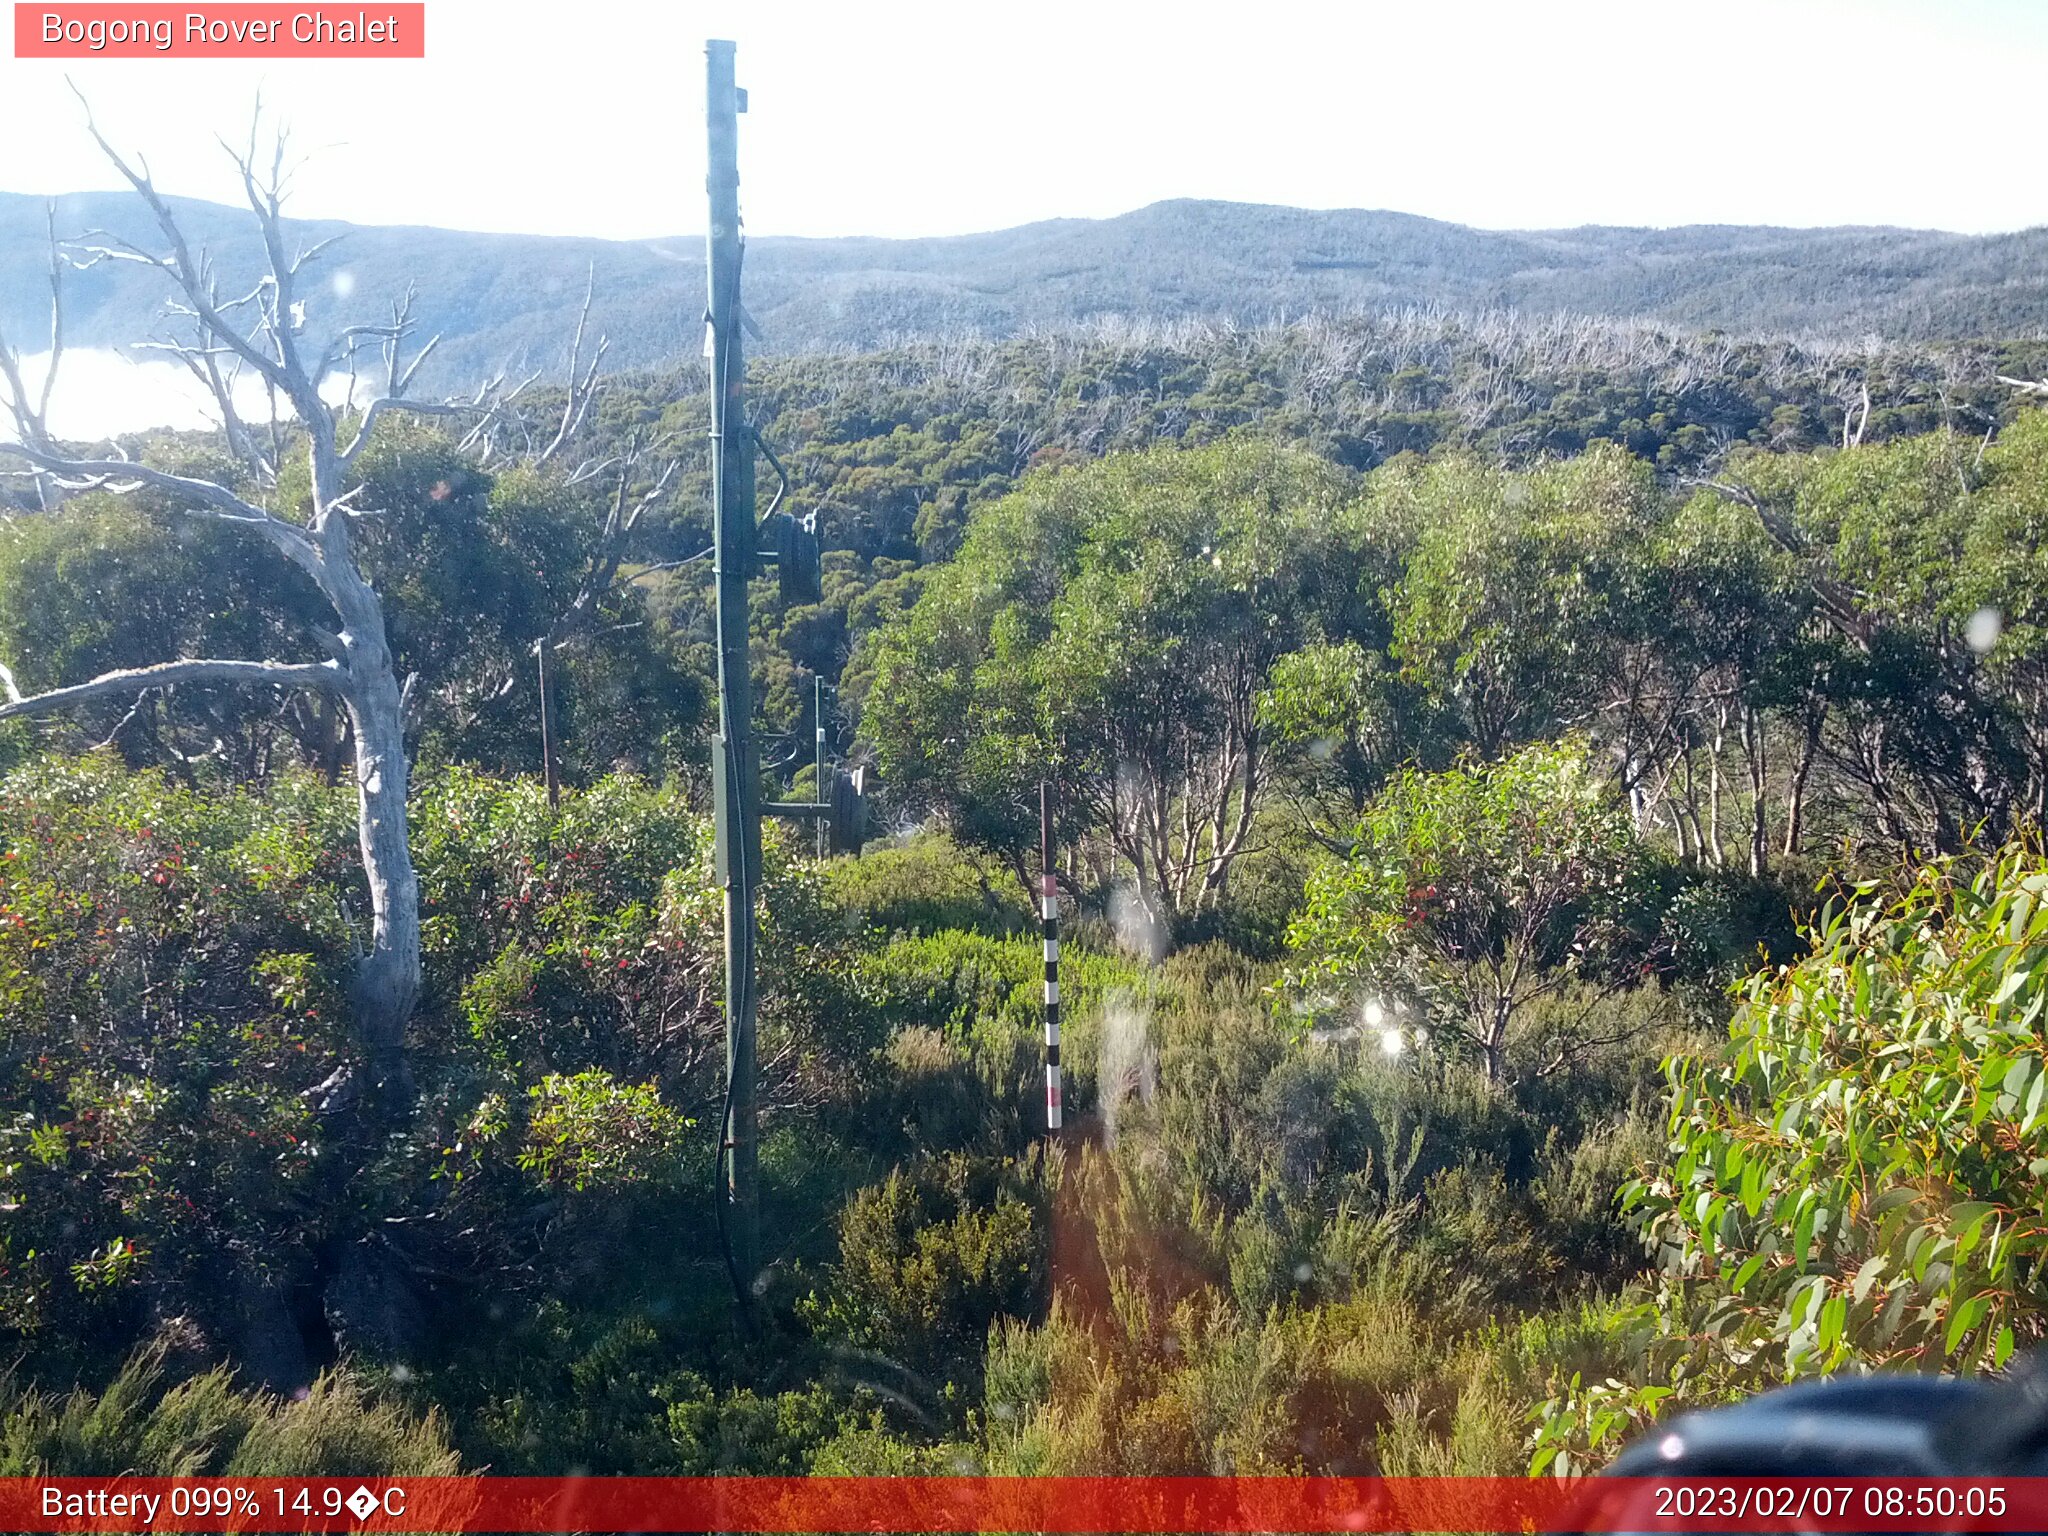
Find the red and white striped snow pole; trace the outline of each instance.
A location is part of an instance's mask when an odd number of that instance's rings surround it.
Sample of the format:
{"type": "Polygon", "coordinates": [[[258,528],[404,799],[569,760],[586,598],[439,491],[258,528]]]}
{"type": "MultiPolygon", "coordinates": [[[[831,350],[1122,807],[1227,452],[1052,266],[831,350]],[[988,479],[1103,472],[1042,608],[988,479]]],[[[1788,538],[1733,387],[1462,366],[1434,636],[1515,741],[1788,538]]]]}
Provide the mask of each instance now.
{"type": "Polygon", "coordinates": [[[1058,898],[1053,862],[1049,783],[1040,781],[1041,844],[1041,915],[1044,961],[1046,1124],[1048,1132],[1057,1132],[1062,1127],[1062,1074],[1060,1058],[1060,1024],[1058,898]]]}

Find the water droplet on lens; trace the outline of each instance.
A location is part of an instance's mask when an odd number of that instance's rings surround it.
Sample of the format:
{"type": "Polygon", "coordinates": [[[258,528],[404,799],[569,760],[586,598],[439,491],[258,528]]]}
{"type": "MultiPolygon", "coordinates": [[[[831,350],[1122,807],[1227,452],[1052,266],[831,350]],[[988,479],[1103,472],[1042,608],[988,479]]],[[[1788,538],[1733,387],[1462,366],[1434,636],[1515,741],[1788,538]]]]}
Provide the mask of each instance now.
{"type": "Polygon", "coordinates": [[[2003,614],[1997,607],[1985,606],[1972,614],[1965,627],[1965,640],[1977,655],[1986,655],[1996,646],[2002,634],[2003,614]]]}

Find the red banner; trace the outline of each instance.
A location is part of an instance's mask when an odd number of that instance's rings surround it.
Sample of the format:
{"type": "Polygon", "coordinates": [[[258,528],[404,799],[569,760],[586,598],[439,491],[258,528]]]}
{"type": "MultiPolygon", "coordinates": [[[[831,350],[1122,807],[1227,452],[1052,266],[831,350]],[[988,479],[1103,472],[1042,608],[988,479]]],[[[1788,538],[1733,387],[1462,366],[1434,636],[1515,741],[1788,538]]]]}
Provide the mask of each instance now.
{"type": "Polygon", "coordinates": [[[423,58],[425,54],[425,6],[422,0],[399,3],[377,0],[368,6],[318,6],[259,3],[221,3],[186,6],[160,4],[46,3],[18,0],[14,7],[14,51],[17,58],[296,58],[423,58]]]}
{"type": "Polygon", "coordinates": [[[1574,1482],[1501,1478],[583,1478],[68,1479],[0,1479],[0,1529],[24,1532],[858,1532],[1239,1533],[1631,1531],[1642,1532],[1859,1532],[2048,1530],[2048,1478],[1974,1479],[1591,1479],[1574,1482]]]}

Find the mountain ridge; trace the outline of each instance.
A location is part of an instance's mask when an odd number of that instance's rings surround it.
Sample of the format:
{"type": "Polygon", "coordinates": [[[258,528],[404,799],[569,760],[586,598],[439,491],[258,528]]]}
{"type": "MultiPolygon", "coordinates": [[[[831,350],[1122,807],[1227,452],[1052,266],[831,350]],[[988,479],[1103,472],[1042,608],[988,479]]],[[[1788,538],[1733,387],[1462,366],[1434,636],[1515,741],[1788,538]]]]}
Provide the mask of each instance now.
{"type": "MultiPolygon", "coordinates": [[[[2048,325],[2048,227],[1979,236],[1881,226],[1586,226],[1534,231],[1486,230],[1394,210],[1318,209],[1172,198],[1107,219],[1059,218],[974,234],[942,236],[756,236],[748,243],[748,304],[770,351],[863,350],[919,338],[966,335],[996,338],[1111,319],[1263,321],[1306,314],[1415,306],[1643,318],[1680,331],[1787,332],[1932,340],[2027,333],[2048,325]]],[[[610,335],[619,367],[660,366],[698,353],[702,310],[701,235],[625,241],[309,220],[292,222],[299,239],[346,237],[320,262],[328,284],[305,293],[316,329],[379,318],[409,280],[417,286],[422,330],[442,333],[441,372],[447,379],[551,362],[564,347],[589,272],[596,278],[595,323],[610,335]]],[[[67,333],[75,346],[124,346],[164,330],[162,279],[134,265],[111,263],[67,276],[67,333]]],[[[0,329],[25,350],[39,346],[46,329],[43,197],[0,192],[0,329]]],[[[259,253],[248,212],[197,200],[171,198],[190,238],[217,256],[227,284],[254,272],[259,253]]],[[[98,228],[147,246],[154,231],[147,212],[130,193],[71,193],[55,199],[60,236],[98,228]]]]}

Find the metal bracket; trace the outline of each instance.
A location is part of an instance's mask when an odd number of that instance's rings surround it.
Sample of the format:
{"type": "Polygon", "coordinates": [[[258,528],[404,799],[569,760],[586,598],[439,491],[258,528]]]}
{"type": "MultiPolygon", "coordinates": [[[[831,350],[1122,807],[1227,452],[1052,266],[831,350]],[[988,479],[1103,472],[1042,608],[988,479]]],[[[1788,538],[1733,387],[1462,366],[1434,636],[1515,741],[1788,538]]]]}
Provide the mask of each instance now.
{"type": "Polygon", "coordinates": [[[827,822],[830,849],[836,853],[858,853],[868,838],[867,768],[837,769],[824,799],[814,802],[767,802],[761,808],[764,813],[799,821],[814,822],[820,820],[827,822]]]}

